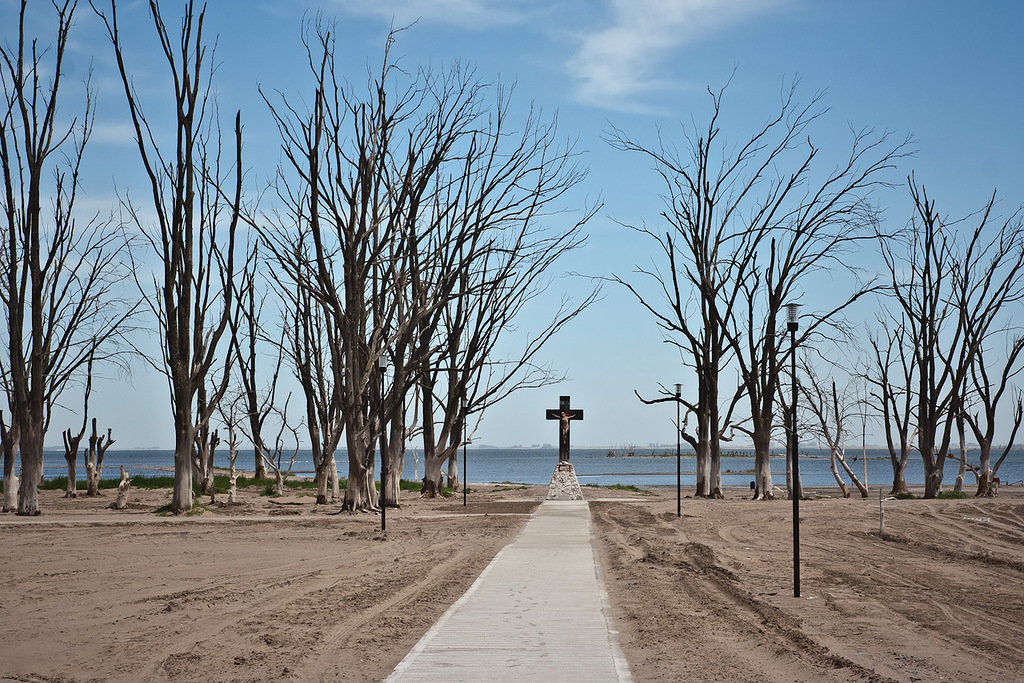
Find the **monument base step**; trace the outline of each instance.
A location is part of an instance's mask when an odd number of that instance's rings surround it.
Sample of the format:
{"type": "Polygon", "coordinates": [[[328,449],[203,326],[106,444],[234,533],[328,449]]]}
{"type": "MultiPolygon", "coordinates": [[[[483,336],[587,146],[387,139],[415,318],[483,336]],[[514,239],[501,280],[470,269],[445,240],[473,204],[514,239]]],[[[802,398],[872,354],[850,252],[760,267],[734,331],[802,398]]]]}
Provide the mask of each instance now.
{"type": "Polygon", "coordinates": [[[573,465],[567,461],[560,461],[556,466],[549,487],[547,500],[584,500],[583,495],[573,465]]]}

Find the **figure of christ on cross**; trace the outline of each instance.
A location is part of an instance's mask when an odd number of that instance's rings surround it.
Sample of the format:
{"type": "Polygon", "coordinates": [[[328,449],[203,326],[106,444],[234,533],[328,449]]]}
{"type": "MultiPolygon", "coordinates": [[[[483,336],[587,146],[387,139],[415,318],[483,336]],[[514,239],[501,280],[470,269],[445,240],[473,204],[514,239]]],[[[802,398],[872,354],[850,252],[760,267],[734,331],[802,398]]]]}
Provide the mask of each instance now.
{"type": "Polygon", "coordinates": [[[583,410],[570,409],[570,396],[560,396],[559,405],[559,409],[550,409],[546,410],[546,419],[551,420],[559,420],[560,424],[559,435],[559,462],[569,462],[570,458],[570,420],[583,420],[583,410]]]}

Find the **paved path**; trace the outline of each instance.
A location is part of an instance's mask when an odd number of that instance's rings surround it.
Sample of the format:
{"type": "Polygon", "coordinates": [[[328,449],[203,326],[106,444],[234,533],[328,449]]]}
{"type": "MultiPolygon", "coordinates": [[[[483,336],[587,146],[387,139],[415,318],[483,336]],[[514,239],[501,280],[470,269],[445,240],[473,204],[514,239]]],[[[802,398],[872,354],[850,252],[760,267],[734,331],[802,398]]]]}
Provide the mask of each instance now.
{"type": "Polygon", "coordinates": [[[593,543],[589,509],[585,501],[544,501],[517,537],[496,556],[469,590],[432,627],[393,672],[387,681],[631,681],[631,677],[610,618],[610,610],[593,543]]]}

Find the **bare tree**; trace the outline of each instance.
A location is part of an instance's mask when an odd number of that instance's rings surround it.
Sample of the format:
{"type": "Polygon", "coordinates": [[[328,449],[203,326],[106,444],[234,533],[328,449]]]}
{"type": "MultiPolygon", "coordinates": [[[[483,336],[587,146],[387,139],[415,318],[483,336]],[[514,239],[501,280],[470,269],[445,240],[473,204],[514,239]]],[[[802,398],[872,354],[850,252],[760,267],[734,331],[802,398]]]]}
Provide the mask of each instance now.
{"type": "MultiPolygon", "coordinates": [[[[868,237],[866,229],[872,220],[873,210],[866,197],[870,188],[880,182],[875,176],[892,166],[898,152],[892,149],[879,151],[886,138],[868,142],[863,134],[857,134],[848,160],[796,200],[795,206],[779,211],[781,203],[811,164],[817,150],[810,146],[798,173],[779,181],[770,192],[772,199],[759,207],[760,223],[743,236],[736,258],[744,310],[726,331],[738,362],[749,409],[750,429],[738,425],[737,430],[748,431],[755,448],[755,498],[773,499],[769,456],[774,422],[774,405],[787,355],[793,350],[781,347],[782,334],[777,331],[784,305],[791,302],[814,273],[830,267],[844,268],[840,257],[855,243],[868,237]]],[[[857,282],[832,310],[803,315],[797,344],[803,345],[842,322],[838,316],[872,288],[857,282]]]]}
{"type": "MultiPolygon", "coordinates": [[[[626,226],[655,242],[659,257],[648,266],[636,266],[634,275],[653,284],[655,293],[649,294],[639,282],[615,275],[612,280],[626,287],[666,333],[666,341],[679,349],[684,367],[691,367],[696,374],[696,401],[682,400],[688,426],[691,413],[695,421],[693,432],[683,428],[681,436],[696,451],[696,496],[722,498],[720,467],[721,442],[731,423],[733,412],[743,393],[743,385],[727,389],[723,405],[721,393],[722,375],[732,352],[725,334],[725,324],[733,318],[739,292],[728,257],[735,241],[732,224],[748,193],[735,187],[738,176],[760,145],[757,135],[747,148],[728,158],[719,157],[721,101],[724,91],[710,92],[713,110],[706,126],[684,130],[684,150],[659,136],[657,146],[647,147],[615,128],[607,140],[616,149],[640,153],[651,159],[665,189],[666,210],[660,215],[668,227],[664,232],[644,225],[626,226]]],[[[650,401],[638,396],[645,403],[674,399],[674,393],[663,387],[663,398],[650,401]]]]}
{"type": "Polygon", "coordinates": [[[905,474],[916,433],[912,429],[914,422],[913,404],[915,375],[915,366],[912,355],[915,344],[908,336],[912,330],[901,313],[899,318],[879,317],[875,332],[870,335],[871,355],[868,369],[865,374],[866,381],[873,387],[871,395],[881,412],[882,425],[893,474],[892,484],[889,495],[908,493],[905,474]]]}
{"type": "Polygon", "coordinates": [[[979,447],[978,496],[994,496],[993,479],[1012,448],[1024,416],[1021,392],[1015,392],[1011,383],[1024,367],[1024,336],[1020,332],[1020,323],[1012,319],[1014,306],[1024,298],[1024,227],[1016,216],[1002,226],[997,235],[969,262],[962,265],[965,274],[962,280],[960,303],[978,301],[979,305],[966,309],[972,313],[964,340],[969,347],[970,379],[965,390],[976,409],[964,408],[959,413],[970,427],[979,447]],[[992,459],[1000,408],[1008,394],[1013,402],[1010,431],[1005,447],[992,459]],[[999,349],[1003,353],[994,358],[993,349],[999,349]]]}
{"type": "MultiPolygon", "coordinates": [[[[338,475],[335,457],[345,426],[342,413],[341,384],[335,383],[331,368],[331,349],[340,346],[340,338],[331,318],[326,315],[308,287],[299,279],[309,266],[310,260],[308,233],[302,230],[292,231],[286,226],[279,226],[271,246],[277,266],[269,276],[282,303],[282,336],[276,343],[277,359],[269,391],[263,401],[256,401],[255,364],[252,360],[246,393],[249,398],[251,430],[259,429],[272,410],[268,397],[273,395],[283,360],[287,359],[303,393],[306,431],[309,439],[317,486],[317,504],[328,503],[327,488],[332,487],[332,503],[338,496],[338,475]]],[[[246,314],[249,339],[254,339],[256,314],[246,314]]],[[[240,302],[247,311],[252,307],[251,284],[249,295],[243,289],[240,302]]],[[[281,196],[288,196],[282,181],[278,188],[281,196]]],[[[246,358],[254,358],[255,348],[251,345],[246,358]]]]}
{"type": "MultiPolygon", "coordinates": [[[[0,165],[3,176],[2,206],[4,237],[0,260],[5,275],[0,295],[4,308],[4,352],[0,359],[12,421],[11,440],[7,445],[19,447],[22,471],[17,514],[39,515],[37,486],[42,474],[42,450],[53,404],[86,364],[94,347],[106,347],[116,340],[132,310],[114,291],[124,275],[123,261],[127,246],[121,231],[96,217],[80,223],[76,205],[83,154],[91,133],[95,109],[88,81],[80,115],[69,121],[61,106],[64,63],[77,3],[70,0],[50,3],[56,20],[55,44],[40,50],[35,39],[26,34],[27,1],[20,5],[16,44],[0,46],[0,74],[4,95],[0,119],[0,165]],[[51,197],[52,212],[44,215],[44,198],[51,197]]],[[[106,360],[106,354],[97,354],[96,360],[106,360]]]]}
{"type": "MultiPolygon", "coordinates": [[[[204,495],[214,496],[214,461],[216,449],[220,442],[218,430],[211,430],[208,421],[197,426],[192,455],[192,480],[200,483],[200,492],[204,495]]],[[[205,398],[205,392],[201,390],[198,395],[197,409],[200,413],[205,412],[207,405],[205,398]]]]}
{"type": "Polygon", "coordinates": [[[881,252],[891,276],[893,296],[902,310],[914,344],[912,348],[917,384],[914,392],[919,450],[925,469],[925,497],[934,497],[940,491],[943,469],[948,450],[953,420],[949,415],[951,402],[958,396],[964,379],[963,366],[953,359],[962,347],[964,317],[956,315],[951,300],[952,271],[956,258],[952,239],[925,192],[911,180],[910,189],[915,207],[915,215],[901,241],[881,240],[881,252]]]}
{"type": "Polygon", "coordinates": [[[84,393],[83,410],[83,419],[81,428],[76,435],[71,428],[67,428],[62,434],[65,451],[65,457],[68,471],[65,498],[77,498],[77,459],[80,443],[86,432],[88,421],[88,408],[92,385],[92,359],[87,363],[86,380],[86,385],[84,393]]]}
{"type": "Polygon", "coordinates": [[[227,433],[227,438],[229,469],[229,475],[228,504],[238,503],[237,484],[239,473],[236,469],[236,462],[239,449],[239,425],[247,421],[247,416],[242,408],[247,400],[246,392],[239,392],[230,400],[223,400],[219,403],[217,408],[221,421],[224,425],[227,433]]]}
{"type": "Polygon", "coordinates": [[[800,362],[806,382],[800,384],[800,389],[814,418],[812,433],[817,434],[829,449],[831,471],[844,497],[849,497],[848,489],[839,471],[840,466],[863,497],[868,497],[868,490],[852,470],[845,458],[845,444],[848,437],[848,421],[858,407],[856,399],[849,390],[839,393],[834,379],[823,380],[807,361],[800,362]]]}
{"type": "Polygon", "coordinates": [[[283,408],[274,410],[275,416],[279,421],[279,427],[272,444],[268,444],[263,453],[264,465],[273,473],[275,481],[274,488],[274,494],[279,496],[284,494],[285,481],[291,473],[300,448],[299,427],[290,424],[287,412],[287,406],[291,395],[286,400],[283,408]],[[286,431],[290,434],[295,445],[291,450],[286,465],[284,460],[286,444],[284,436],[286,431]]]}
{"type": "Polygon", "coordinates": [[[257,352],[265,297],[257,293],[256,282],[260,264],[258,243],[253,243],[247,250],[246,262],[242,268],[235,296],[239,313],[231,318],[231,342],[246,403],[247,415],[254,454],[254,474],[257,479],[266,478],[266,471],[262,455],[264,448],[262,428],[271,408],[260,396],[257,368],[259,356],[257,352]]]}
{"type": "Polygon", "coordinates": [[[205,7],[197,11],[193,1],[186,2],[178,35],[168,30],[157,1],[150,0],[149,10],[158,43],[169,68],[173,89],[174,113],[174,156],[162,150],[129,74],[128,59],[119,33],[117,5],[112,0],[107,11],[93,8],[102,19],[113,46],[157,223],[153,228],[127,197],[122,202],[126,212],[156,253],[162,267],[147,285],[137,273],[138,283],[158,321],[162,340],[162,363],[157,366],[168,378],[175,435],[175,478],[170,509],[177,514],[192,508],[192,454],[197,431],[205,428],[228,384],[228,367],[203,401],[196,400],[213,383],[210,376],[233,309],[234,246],[242,189],[242,138],[240,112],[235,115],[233,148],[228,164],[233,170],[222,168],[222,148],[212,95],[212,58],[204,35],[205,7]]]}

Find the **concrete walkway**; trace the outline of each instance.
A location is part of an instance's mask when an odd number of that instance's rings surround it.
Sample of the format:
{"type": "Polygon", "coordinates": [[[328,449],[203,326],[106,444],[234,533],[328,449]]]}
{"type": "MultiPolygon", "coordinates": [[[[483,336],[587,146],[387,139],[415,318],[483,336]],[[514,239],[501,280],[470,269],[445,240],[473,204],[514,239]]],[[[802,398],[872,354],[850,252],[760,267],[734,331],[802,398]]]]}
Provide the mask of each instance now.
{"type": "Polygon", "coordinates": [[[544,501],[517,537],[496,556],[469,590],[432,627],[393,672],[388,681],[630,681],[631,677],[610,618],[610,608],[593,545],[589,508],[585,501],[544,501]]]}

